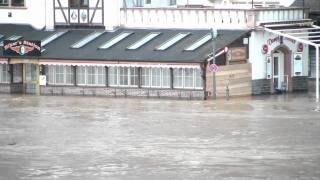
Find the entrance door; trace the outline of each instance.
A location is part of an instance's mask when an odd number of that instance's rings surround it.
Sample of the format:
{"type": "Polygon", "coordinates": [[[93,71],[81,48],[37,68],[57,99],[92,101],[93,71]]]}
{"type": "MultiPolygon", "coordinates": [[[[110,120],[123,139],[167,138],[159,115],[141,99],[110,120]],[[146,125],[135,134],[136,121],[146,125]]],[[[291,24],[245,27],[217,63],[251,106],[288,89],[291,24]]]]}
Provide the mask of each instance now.
{"type": "Polygon", "coordinates": [[[280,52],[277,52],[273,54],[273,79],[274,89],[279,90],[283,90],[281,91],[287,90],[287,77],[284,73],[284,54],[280,52]]]}
{"type": "Polygon", "coordinates": [[[35,64],[31,64],[27,63],[29,64],[23,64],[23,77],[24,93],[27,94],[39,94],[39,80],[38,82],[39,76],[39,65],[35,64]]]}

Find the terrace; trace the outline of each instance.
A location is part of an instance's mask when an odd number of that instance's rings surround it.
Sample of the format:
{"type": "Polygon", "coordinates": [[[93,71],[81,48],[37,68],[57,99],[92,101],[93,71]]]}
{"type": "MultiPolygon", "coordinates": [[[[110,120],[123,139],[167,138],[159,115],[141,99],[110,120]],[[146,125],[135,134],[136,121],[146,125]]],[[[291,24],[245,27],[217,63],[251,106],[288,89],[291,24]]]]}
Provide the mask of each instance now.
{"type": "Polygon", "coordinates": [[[120,25],[127,27],[157,28],[200,28],[211,28],[213,25],[219,29],[249,29],[254,28],[264,22],[287,21],[294,21],[307,19],[307,13],[308,9],[297,7],[282,7],[280,8],[262,8],[246,9],[224,8],[226,9],[218,8],[121,8],[120,25]]]}

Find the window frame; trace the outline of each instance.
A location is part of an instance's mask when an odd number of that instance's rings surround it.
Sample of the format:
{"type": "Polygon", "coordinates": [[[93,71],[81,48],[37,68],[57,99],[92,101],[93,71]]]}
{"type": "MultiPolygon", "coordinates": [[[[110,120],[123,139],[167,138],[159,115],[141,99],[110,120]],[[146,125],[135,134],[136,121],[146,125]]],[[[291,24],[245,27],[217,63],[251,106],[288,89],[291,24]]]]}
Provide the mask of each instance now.
{"type": "Polygon", "coordinates": [[[105,66],[77,66],[77,71],[76,76],[77,82],[75,83],[79,86],[86,86],[99,87],[103,87],[107,85],[106,82],[106,70],[105,66]],[[94,79],[94,83],[89,83],[89,76],[92,76],[94,79]],[[101,76],[102,83],[99,83],[99,76],[101,76]],[[83,80],[85,82],[80,82],[79,84],[79,79],[83,80]],[[103,69],[102,70],[102,73],[100,73],[99,68],[103,69]],[[78,74],[81,74],[82,78],[79,78],[80,75],[78,74]],[[93,72],[89,74],[89,71],[93,72]],[[82,71],[83,70],[85,71],[82,71]],[[92,70],[94,71],[91,71],[92,70]]]}
{"type": "Polygon", "coordinates": [[[10,67],[9,66],[11,65],[7,64],[0,64],[0,84],[10,84],[11,82],[11,74],[9,72],[10,67]],[[5,73],[5,78],[4,76],[5,73]]]}
{"type": "Polygon", "coordinates": [[[50,85],[65,86],[69,86],[74,85],[75,75],[73,66],[59,65],[48,65],[47,68],[47,84],[50,85]],[[62,77],[62,81],[64,82],[57,82],[57,75],[63,76],[62,77]],[[70,83],[67,82],[68,79],[68,75],[70,79],[70,83]],[[70,71],[68,70],[69,68],[70,70],[70,71]]]}
{"type": "Polygon", "coordinates": [[[170,89],[170,85],[171,77],[170,68],[163,68],[157,67],[159,68],[145,67],[147,68],[142,68],[141,75],[141,87],[146,88],[157,88],[166,89],[170,89]],[[154,76],[154,70],[158,70],[160,71],[160,75],[157,74],[157,82],[159,82],[159,85],[155,85],[153,84],[154,76]],[[165,83],[168,85],[164,85],[164,79],[165,77],[169,79],[166,80],[169,82],[165,83]],[[148,81],[148,85],[147,85],[142,82],[146,82],[146,80],[148,81]],[[143,72],[146,71],[147,71],[147,73],[143,72]],[[166,71],[167,69],[167,73],[166,75],[166,71]],[[168,76],[168,77],[166,76],[167,74],[168,76]]]}
{"type": "Polygon", "coordinates": [[[176,0],[169,0],[169,5],[172,6],[177,5],[177,4],[176,0]]]}
{"type": "Polygon", "coordinates": [[[203,90],[203,81],[201,77],[201,70],[196,68],[175,68],[173,70],[173,88],[176,89],[188,89],[203,90]],[[179,77],[181,82],[181,86],[177,86],[176,83],[176,71],[178,70],[182,70],[181,75],[177,76],[179,77]],[[190,78],[191,77],[192,79],[192,86],[186,86],[186,78],[190,78]],[[192,70],[192,75],[188,77],[186,75],[186,71],[188,69],[189,72],[189,70],[192,70]],[[201,87],[197,86],[197,81],[199,78],[201,87]],[[199,73],[199,76],[197,76],[197,73],[199,73]]]}
{"type": "Polygon", "coordinates": [[[0,0],[1,1],[3,2],[3,3],[0,3],[0,8],[25,8],[26,6],[26,0],[21,0],[23,1],[23,5],[16,5],[18,4],[14,5],[12,4],[15,2],[12,2],[16,0],[13,0],[0,0]],[[5,1],[8,3],[6,4],[4,4],[4,2],[5,1]]]}
{"type": "Polygon", "coordinates": [[[89,6],[89,0],[70,0],[68,2],[69,8],[88,8],[89,6]],[[73,1],[76,3],[74,4],[70,3],[73,1]],[[87,1],[87,5],[84,4],[84,2],[86,2],[87,1]]]}
{"type": "Polygon", "coordinates": [[[137,67],[126,67],[118,66],[120,67],[114,66],[116,67],[109,67],[108,74],[108,86],[113,87],[139,87],[139,68],[137,67]],[[122,79],[127,82],[127,84],[121,83],[121,78],[124,77],[125,77],[125,79],[122,79]],[[113,80],[110,79],[110,73],[113,72],[113,78],[117,78],[113,80]],[[116,84],[110,84],[110,82],[113,82],[116,81],[116,84]],[[125,72],[126,70],[126,73],[121,74],[121,72],[125,72]],[[133,81],[132,83],[132,79],[133,77],[133,81]]]}

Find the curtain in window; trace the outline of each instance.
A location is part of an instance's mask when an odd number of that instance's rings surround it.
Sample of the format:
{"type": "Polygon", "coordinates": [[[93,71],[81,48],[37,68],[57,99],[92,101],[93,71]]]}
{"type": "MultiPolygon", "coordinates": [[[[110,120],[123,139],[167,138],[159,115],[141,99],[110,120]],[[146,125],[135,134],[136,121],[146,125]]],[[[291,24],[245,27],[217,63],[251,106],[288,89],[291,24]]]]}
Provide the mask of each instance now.
{"type": "Polygon", "coordinates": [[[10,83],[10,79],[9,66],[8,64],[0,64],[0,83],[10,83]]]}
{"type": "Polygon", "coordinates": [[[51,65],[46,69],[48,70],[47,74],[48,84],[55,85],[73,85],[74,81],[74,71],[72,66],[55,65],[51,65]]]}
{"type": "Polygon", "coordinates": [[[118,68],[116,67],[109,67],[108,72],[108,82],[110,86],[114,86],[118,85],[118,75],[117,77],[118,73],[118,68]]]}
{"type": "Polygon", "coordinates": [[[77,84],[80,85],[98,86],[102,86],[106,84],[106,74],[105,67],[101,66],[78,66],[77,69],[77,84]]]}
{"type": "Polygon", "coordinates": [[[202,83],[201,70],[197,69],[185,68],[181,68],[177,69],[174,69],[174,88],[178,88],[195,89],[202,89],[202,83]]]}
{"type": "Polygon", "coordinates": [[[183,88],[183,69],[181,68],[177,69],[174,69],[173,72],[174,80],[173,87],[176,88],[183,88]]]}

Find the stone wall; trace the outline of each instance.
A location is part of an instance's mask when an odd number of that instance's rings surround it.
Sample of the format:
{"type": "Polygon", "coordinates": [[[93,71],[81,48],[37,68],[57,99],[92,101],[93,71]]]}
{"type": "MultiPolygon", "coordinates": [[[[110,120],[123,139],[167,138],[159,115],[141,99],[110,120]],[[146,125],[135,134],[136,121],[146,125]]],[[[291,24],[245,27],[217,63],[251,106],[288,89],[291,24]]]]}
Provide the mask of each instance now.
{"type": "Polygon", "coordinates": [[[204,100],[205,98],[203,90],[189,90],[167,89],[153,89],[131,88],[123,88],[101,87],[92,87],[70,86],[40,86],[40,94],[43,95],[62,95],[60,96],[68,95],[91,96],[95,96],[118,97],[133,97],[156,98],[167,98],[174,99],[195,100],[204,100]]]}
{"type": "Polygon", "coordinates": [[[308,77],[304,76],[300,76],[302,77],[293,77],[292,80],[292,88],[293,92],[302,91],[308,91],[308,77]]]}
{"type": "Polygon", "coordinates": [[[10,93],[11,91],[10,92],[11,87],[10,89],[10,84],[2,84],[1,82],[0,87],[0,93],[10,93]]]}
{"type": "Polygon", "coordinates": [[[308,90],[311,92],[315,92],[316,90],[316,79],[314,78],[308,78],[308,90]]]}
{"type": "Polygon", "coordinates": [[[23,84],[1,84],[0,82],[0,93],[23,93],[23,84]]]}
{"type": "Polygon", "coordinates": [[[252,94],[255,95],[269,94],[271,93],[271,89],[270,85],[271,85],[270,79],[260,79],[256,80],[252,80],[252,94]]]}

